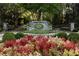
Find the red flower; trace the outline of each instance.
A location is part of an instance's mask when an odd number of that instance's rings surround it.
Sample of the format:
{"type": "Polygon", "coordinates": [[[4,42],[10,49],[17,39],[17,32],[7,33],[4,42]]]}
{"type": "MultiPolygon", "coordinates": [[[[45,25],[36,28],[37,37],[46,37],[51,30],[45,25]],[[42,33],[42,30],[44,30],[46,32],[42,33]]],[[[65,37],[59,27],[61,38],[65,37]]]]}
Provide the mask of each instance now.
{"type": "Polygon", "coordinates": [[[67,49],[75,49],[75,44],[72,42],[68,40],[64,43],[64,47],[67,49]]]}
{"type": "Polygon", "coordinates": [[[36,47],[36,50],[49,50],[49,49],[51,46],[51,44],[49,44],[48,39],[48,37],[42,36],[38,36],[36,39],[35,43],[36,47]]]}
{"type": "Polygon", "coordinates": [[[43,50],[47,50],[48,51],[50,49],[51,45],[50,43],[46,42],[45,45],[43,43],[43,50]]]}
{"type": "Polygon", "coordinates": [[[66,38],[61,38],[62,41],[66,41],[66,38]]]}
{"type": "Polygon", "coordinates": [[[12,47],[16,44],[16,40],[8,40],[10,41],[6,41],[4,44],[4,47],[8,47],[6,48],[11,47],[12,47]]]}
{"type": "Polygon", "coordinates": [[[32,40],[32,36],[30,35],[29,35],[27,36],[26,36],[22,38],[18,41],[18,39],[16,43],[18,43],[15,45],[19,45],[24,46],[31,40],[32,40]]]}
{"type": "Polygon", "coordinates": [[[20,53],[27,53],[28,54],[34,50],[30,47],[32,46],[27,45],[25,46],[23,46],[19,47],[16,51],[20,53]]]}
{"type": "Polygon", "coordinates": [[[25,46],[28,42],[29,41],[25,38],[22,38],[19,43],[20,45],[25,46]]]}
{"type": "MultiPolygon", "coordinates": [[[[48,42],[48,37],[42,36],[38,36],[36,39],[35,43],[36,47],[35,45],[36,50],[40,51],[38,50],[42,51],[40,50],[48,52],[50,48],[58,47],[57,46],[57,44],[53,42],[52,44],[52,42],[48,42]]],[[[49,55],[48,54],[44,52],[43,54],[45,55],[49,55]]]]}
{"type": "Polygon", "coordinates": [[[27,35],[28,40],[32,40],[33,38],[33,36],[31,35],[27,35]]]}
{"type": "Polygon", "coordinates": [[[2,52],[4,49],[5,48],[0,48],[0,52],[2,52]]]}
{"type": "Polygon", "coordinates": [[[39,35],[40,36],[35,36],[34,39],[39,41],[44,40],[44,41],[48,41],[48,37],[47,36],[43,36],[39,35]]]}
{"type": "Polygon", "coordinates": [[[27,49],[23,47],[19,47],[19,49],[18,47],[16,51],[20,53],[27,51],[25,50],[27,49]]]}
{"type": "Polygon", "coordinates": [[[51,48],[53,48],[57,47],[57,45],[54,41],[53,43],[49,43],[51,44],[51,48]]]}

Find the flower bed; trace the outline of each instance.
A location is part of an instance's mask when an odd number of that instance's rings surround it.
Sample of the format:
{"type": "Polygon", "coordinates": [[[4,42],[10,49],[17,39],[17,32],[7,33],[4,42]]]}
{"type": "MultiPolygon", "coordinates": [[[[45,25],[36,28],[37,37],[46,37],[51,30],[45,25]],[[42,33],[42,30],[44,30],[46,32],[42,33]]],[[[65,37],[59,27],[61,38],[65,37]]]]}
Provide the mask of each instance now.
{"type": "Polygon", "coordinates": [[[79,54],[79,49],[77,41],[76,43],[68,40],[64,38],[60,38],[49,36],[45,36],[41,35],[43,36],[39,35],[35,36],[29,35],[27,35],[22,38],[15,40],[9,40],[2,43],[0,43],[0,55],[7,56],[78,56],[79,54]]]}

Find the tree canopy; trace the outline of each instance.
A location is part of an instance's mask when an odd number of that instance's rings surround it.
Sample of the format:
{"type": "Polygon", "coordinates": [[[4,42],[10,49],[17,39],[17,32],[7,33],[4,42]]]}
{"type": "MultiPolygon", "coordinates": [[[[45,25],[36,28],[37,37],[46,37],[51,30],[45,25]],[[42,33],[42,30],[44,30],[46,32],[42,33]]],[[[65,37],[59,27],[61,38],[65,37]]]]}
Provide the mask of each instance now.
{"type": "Polygon", "coordinates": [[[41,20],[42,17],[42,20],[46,20],[50,22],[53,22],[51,21],[55,22],[53,20],[55,19],[56,20],[57,17],[57,21],[58,20],[62,19],[63,14],[62,16],[63,8],[66,6],[64,4],[58,3],[60,4],[52,3],[26,3],[20,4],[14,3],[16,4],[12,3],[14,4],[8,4],[10,3],[6,4],[2,3],[4,4],[0,4],[0,9],[1,7],[0,12],[0,18],[1,24],[3,22],[7,22],[13,25],[15,26],[13,27],[15,27],[20,24],[23,23],[27,23],[28,21],[35,20],[41,20]]]}

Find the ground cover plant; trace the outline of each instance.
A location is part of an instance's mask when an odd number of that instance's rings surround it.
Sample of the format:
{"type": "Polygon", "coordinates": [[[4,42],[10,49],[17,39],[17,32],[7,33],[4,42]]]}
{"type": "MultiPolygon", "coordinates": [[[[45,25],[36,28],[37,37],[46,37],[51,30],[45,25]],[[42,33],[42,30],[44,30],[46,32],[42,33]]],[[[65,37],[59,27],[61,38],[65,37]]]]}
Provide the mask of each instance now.
{"type": "Polygon", "coordinates": [[[29,35],[25,35],[25,36],[15,40],[10,39],[12,40],[3,41],[5,42],[0,43],[0,55],[7,56],[79,56],[79,43],[77,42],[72,41],[68,39],[61,37],[57,37],[42,35],[34,35],[36,36],[29,35]]]}

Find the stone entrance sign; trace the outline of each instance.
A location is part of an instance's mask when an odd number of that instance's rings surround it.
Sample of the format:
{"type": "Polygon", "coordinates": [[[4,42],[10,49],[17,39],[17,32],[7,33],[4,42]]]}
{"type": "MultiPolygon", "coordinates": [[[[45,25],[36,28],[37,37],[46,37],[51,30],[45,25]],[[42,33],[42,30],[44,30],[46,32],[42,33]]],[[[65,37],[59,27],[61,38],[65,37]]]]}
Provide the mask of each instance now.
{"type": "Polygon", "coordinates": [[[51,30],[52,28],[52,26],[48,24],[50,23],[47,21],[32,21],[28,23],[30,24],[29,25],[28,30],[51,30]]]}

